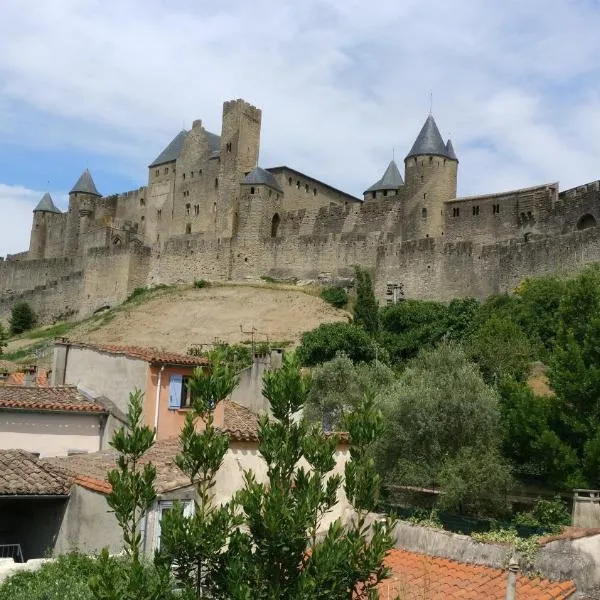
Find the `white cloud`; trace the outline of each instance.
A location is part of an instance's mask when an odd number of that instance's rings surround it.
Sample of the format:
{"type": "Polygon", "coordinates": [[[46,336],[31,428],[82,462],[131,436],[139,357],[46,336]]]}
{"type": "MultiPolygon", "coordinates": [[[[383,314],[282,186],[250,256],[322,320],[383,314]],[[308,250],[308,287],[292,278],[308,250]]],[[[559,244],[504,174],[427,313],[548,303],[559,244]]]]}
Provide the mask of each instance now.
{"type": "Polygon", "coordinates": [[[2,209],[3,216],[0,220],[0,256],[7,253],[12,254],[27,250],[29,245],[29,238],[32,222],[32,211],[41,198],[42,194],[36,191],[20,186],[11,186],[0,183],[0,205],[2,209]]]}
{"type": "Polygon", "coordinates": [[[219,132],[222,101],[240,96],[263,108],[262,165],[287,164],[357,194],[380,176],[395,146],[397,158],[405,155],[427,114],[430,90],[434,96],[434,113],[444,135],[451,132],[461,163],[459,174],[460,194],[480,193],[556,180],[568,187],[599,177],[596,157],[600,155],[599,67],[600,39],[596,32],[600,9],[591,0],[509,0],[493,3],[471,0],[442,1],[352,0],[221,0],[127,0],[2,0],[0,14],[0,139],[27,146],[71,146],[114,154],[114,172],[124,169],[144,177],[144,167],[181,126],[201,117],[208,128],[219,132]]]}

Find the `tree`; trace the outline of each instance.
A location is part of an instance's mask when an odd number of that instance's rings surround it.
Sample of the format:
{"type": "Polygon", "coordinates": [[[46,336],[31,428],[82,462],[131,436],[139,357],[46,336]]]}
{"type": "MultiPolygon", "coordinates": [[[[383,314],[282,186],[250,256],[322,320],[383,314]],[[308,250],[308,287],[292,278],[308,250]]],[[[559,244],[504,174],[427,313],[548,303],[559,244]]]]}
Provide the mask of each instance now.
{"type": "Polygon", "coordinates": [[[3,348],[7,346],[8,337],[8,333],[5,328],[3,324],[0,321],[0,356],[3,352],[3,348]]]}
{"type": "Polygon", "coordinates": [[[377,335],[379,328],[379,307],[374,292],[371,278],[368,272],[360,266],[355,266],[356,288],[356,304],[354,310],[354,323],[362,328],[369,334],[373,336],[377,335]]]}
{"type": "Polygon", "coordinates": [[[377,469],[387,483],[430,486],[439,482],[443,470],[451,460],[460,460],[459,453],[466,448],[472,448],[475,453],[489,455],[486,460],[496,462],[501,439],[500,416],[497,392],[485,382],[476,366],[469,362],[465,353],[458,345],[443,341],[437,348],[424,350],[410,363],[395,383],[378,396],[384,415],[384,429],[376,448],[377,469]]]}
{"type": "Polygon", "coordinates": [[[23,333],[23,332],[31,329],[36,323],[36,316],[30,305],[25,302],[19,302],[12,306],[10,320],[9,318],[10,331],[13,335],[23,333]]]}
{"type": "Polygon", "coordinates": [[[304,366],[313,366],[331,360],[340,352],[345,354],[354,362],[369,362],[377,358],[385,360],[386,354],[367,333],[364,329],[353,324],[339,322],[322,324],[313,330],[302,334],[301,344],[297,351],[300,360],[304,366]]]}
{"type": "Polygon", "coordinates": [[[91,578],[90,587],[96,600],[154,600],[171,598],[171,582],[169,569],[161,568],[155,570],[145,565],[140,556],[141,535],[139,526],[144,516],[152,506],[156,498],[154,483],[156,475],[156,468],[149,462],[141,465],[142,456],[151,448],[154,442],[154,433],[148,426],[142,425],[142,403],[143,393],[137,390],[130,394],[126,428],[122,427],[115,432],[110,444],[118,452],[117,467],[108,473],[108,481],[111,486],[111,491],[107,498],[107,502],[123,532],[125,559],[110,557],[106,549],[99,555],[96,575],[91,578]]]}
{"type": "Polygon", "coordinates": [[[394,373],[390,368],[378,361],[354,364],[345,354],[340,353],[335,358],[313,369],[312,373],[310,390],[307,399],[305,414],[307,420],[323,424],[324,429],[341,431],[346,414],[356,409],[364,399],[366,394],[375,394],[394,381],[394,373]]]}
{"type": "Polygon", "coordinates": [[[216,507],[212,499],[212,491],[217,473],[229,448],[229,437],[215,428],[213,412],[217,403],[231,394],[238,382],[232,367],[227,359],[217,351],[209,355],[210,367],[206,369],[196,369],[189,385],[193,403],[191,412],[186,415],[186,422],[180,435],[181,452],[176,458],[176,464],[189,478],[191,483],[197,488],[193,516],[186,517],[179,503],[163,517],[161,524],[161,550],[156,559],[157,564],[168,568],[171,564],[175,565],[176,578],[193,598],[218,598],[223,591],[223,555],[233,528],[240,523],[234,512],[233,502],[216,507]],[[201,432],[197,431],[198,420],[203,420],[204,428],[201,432]]]}

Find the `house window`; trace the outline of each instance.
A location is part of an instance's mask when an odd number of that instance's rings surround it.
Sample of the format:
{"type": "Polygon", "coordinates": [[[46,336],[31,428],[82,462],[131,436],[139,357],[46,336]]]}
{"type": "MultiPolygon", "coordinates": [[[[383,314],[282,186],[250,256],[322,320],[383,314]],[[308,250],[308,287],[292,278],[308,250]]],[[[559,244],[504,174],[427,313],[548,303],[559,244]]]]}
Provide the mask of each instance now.
{"type": "MultiPolygon", "coordinates": [[[[165,514],[174,507],[174,501],[166,500],[159,500],[156,515],[156,519],[154,531],[154,550],[160,550],[161,532],[161,521],[165,514]]],[[[194,512],[194,504],[192,500],[187,500],[179,500],[183,507],[183,513],[185,517],[191,517],[194,512]]]]}
{"type": "Polygon", "coordinates": [[[199,216],[200,211],[200,207],[197,203],[194,207],[194,212],[195,216],[199,216]]]}
{"type": "Polygon", "coordinates": [[[186,203],[186,215],[190,215],[191,204],[190,206],[189,202],[187,205],[186,203]]]}
{"type": "Polygon", "coordinates": [[[453,217],[459,217],[460,215],[460,209],[458,207],[454,207],[456,208],[453,208],[453,217]]]}
{"type": "Polygon", "coordinates": [[[187,223],[186,226],[186,234],[191,234],[191,223],[187,223]]]}
{"type": "Polygon", "coordinates": [[[477,205],[472,207],[472,212],[473,216],[478,216],[479,214],[479,206],[477,205]]]}

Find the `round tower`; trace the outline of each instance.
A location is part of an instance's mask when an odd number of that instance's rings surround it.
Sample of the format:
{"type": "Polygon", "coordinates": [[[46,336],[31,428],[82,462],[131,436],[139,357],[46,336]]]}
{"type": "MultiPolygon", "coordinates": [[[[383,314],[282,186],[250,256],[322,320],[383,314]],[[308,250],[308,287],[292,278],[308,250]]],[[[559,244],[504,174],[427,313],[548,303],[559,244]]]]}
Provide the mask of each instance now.
{"type": "Polygon", "coordinates": [[[33,219],[28,257],[30,259],[41,259],[45,258],[46,250],[49,220],[53,214],[60,214],[60,211],[55,206],[49,193],[45,193],[40,201],[33,211],[33,219]]]}
{"type": "Polygon", "coordinates": [[[445,145],[433,116],[429,115],[409,153],[405,159],[405,186],[407,202],[405,216],[407,227],[406,238],[437,237],[443,235],[443,202],[456,198],[458,161],[450,139],[445,145]]]}
{"type": "Polygon", "coordinates": [[[70,255],[76,253],[80,246],[80,236],[86,233],[89,229],[90,225],[93,221],[94,208],[96,199],[101,196],[96,187],[88,168],[81,175],[69,193],[69,211],[67,217],[67,222],[65,236],[65,254],[70,255]]]}

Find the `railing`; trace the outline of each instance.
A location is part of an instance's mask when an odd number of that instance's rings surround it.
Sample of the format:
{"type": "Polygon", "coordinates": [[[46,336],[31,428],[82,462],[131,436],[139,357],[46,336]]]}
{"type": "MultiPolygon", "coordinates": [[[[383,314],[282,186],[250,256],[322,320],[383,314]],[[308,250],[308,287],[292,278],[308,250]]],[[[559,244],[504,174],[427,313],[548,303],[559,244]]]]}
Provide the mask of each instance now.
{"type": "Polygon", "coordinates": [[[12,558],[14,562],[24,563],[24,560],[20,544],[0,544],[0,559],[7,558],[12,558]]]}
{"type": "Polygon", "coordinates": [[[588,528],[600,528],[600,490],[574,489],[573,504],[573,511],[572,522],[574,526],[588,528]]]}

